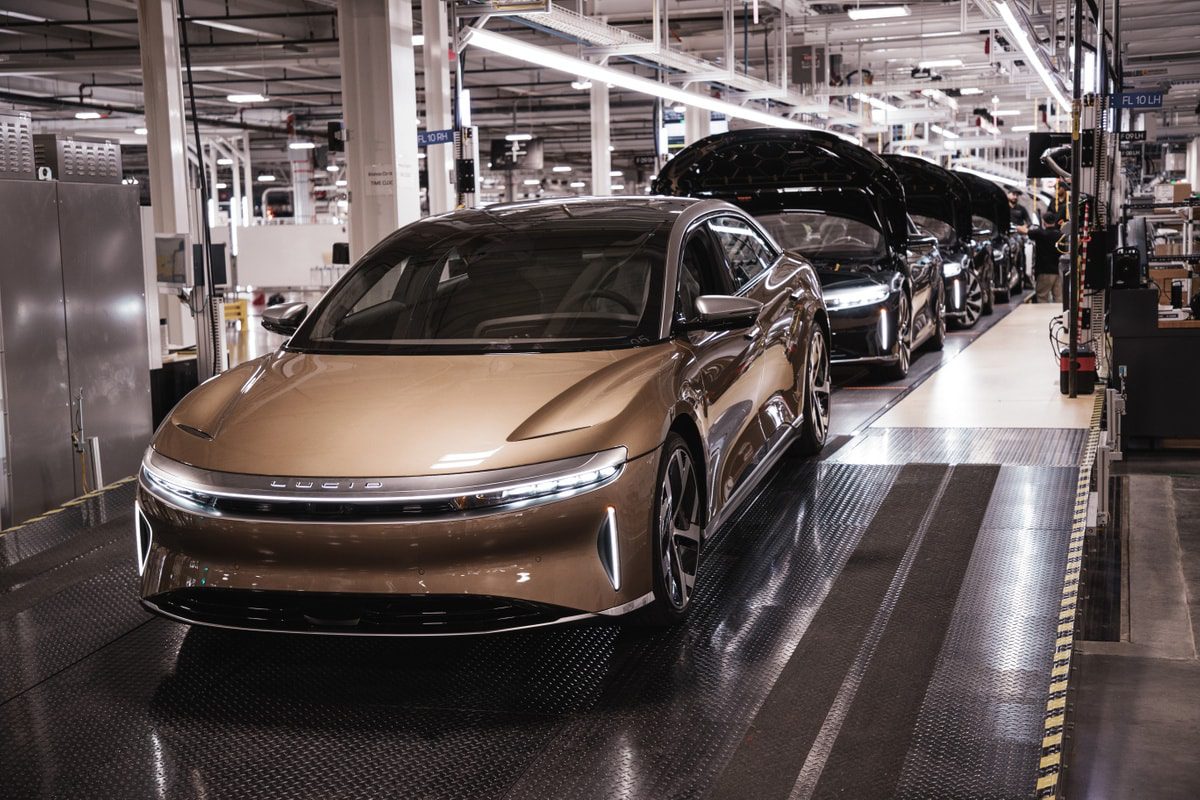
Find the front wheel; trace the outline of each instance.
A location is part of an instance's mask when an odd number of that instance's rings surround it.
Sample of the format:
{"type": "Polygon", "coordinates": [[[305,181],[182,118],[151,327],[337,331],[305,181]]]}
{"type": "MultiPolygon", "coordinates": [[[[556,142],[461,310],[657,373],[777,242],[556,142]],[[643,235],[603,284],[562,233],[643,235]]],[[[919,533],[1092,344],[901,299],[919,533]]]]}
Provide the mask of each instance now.
{"type": "Polygon", "coordinates": [[[935,352],[943,350],[946,338],[947,330],[944,302],[938,306],[935,331],[929,343],[929,349],[935,352]]]}
{"type": "Polygon", "coordinates": [[[908,295],[901,291],[897,308],[897,317],[895,329],[897,352],[897,357],[894,363],[878,370],[879,375],[885,380],[900,380],[907,376],[911,363],[912,337],[912,317],[910,309],[911,305],[908,295]]]}
{"type": "Polygon", "coordinates": [[[983,291],[980,278],[976,270],[968,269],[963,272],[965,284],[962,313],[956,322],[956,327],[963,329],[969,329],[975,326],[983,312],[984,306],[983,291]]]}
{"type": "Polygon", "coordinates": [[[671,432],[664,443],[659,465],[656,496],[653,518],[651,565],[654,599],[641,613],[641,622],[654,627],[665,627],[681,621],[690,609],[699,561],[702,510],[699,472],[687,444],[677,433],[671,432]]]}
{"type": "Polygon", "coordinates": [[[804,418],[798,444],[798,450],[802,455],[809,456],[819,453],[825,445],[828,435],[830,415],[831,385],[830,358],[824,332],[820,327],[816,327],[810,343],[806,370],[803,414],[804,418]]]}

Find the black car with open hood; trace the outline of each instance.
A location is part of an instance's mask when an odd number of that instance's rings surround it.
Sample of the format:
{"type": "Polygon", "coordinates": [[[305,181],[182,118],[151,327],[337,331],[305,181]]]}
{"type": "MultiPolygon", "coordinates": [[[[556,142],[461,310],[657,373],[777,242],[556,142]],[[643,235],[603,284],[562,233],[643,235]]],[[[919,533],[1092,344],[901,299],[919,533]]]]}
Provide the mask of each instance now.
{"type": "Polygon", "coordinates": [[[897,174],[877,155],[830,132],[765,128],[732,131],[707,137],[681,150],[660,171],[651,189],[657,194],[717,198],[736,204],[756,217],[781,246],[807,257],[818,270],[829,312],[834,363],[860,363],[881,366],[889,377],[901,377],[908,372],[912,350],[927,340],[939,349],[945,334],[941,257],[934,238],[919,233],[908,217],[903,187],[897,174]]]}
{"type": "Polygon", "coordinates": [[[900,154],[882,156],[898,175],[903,185],[909,214],[918,227],[936,237],[943,259],[943,276],[945,287],[946,316],[951,323],[963,328],[973,327],[982,314],[990,313],[993,305],[992,277],[993,273],[991,239],[986,239],[981,245],[975,241],[971,199],[967,186],[955,173],[922,158],[900,154]]]}
{"type": "Polygon", "coordinates": [[[995,298],[1006,301],[1020,288],[1024,257],[1011,225],[1009,205],[1004,190],[993,181],[968,172],[956,171],[956,175],[964,182],[970,194],[975,239],[979,248],[991,248],[993,267],[992,281],[995,298]]]}

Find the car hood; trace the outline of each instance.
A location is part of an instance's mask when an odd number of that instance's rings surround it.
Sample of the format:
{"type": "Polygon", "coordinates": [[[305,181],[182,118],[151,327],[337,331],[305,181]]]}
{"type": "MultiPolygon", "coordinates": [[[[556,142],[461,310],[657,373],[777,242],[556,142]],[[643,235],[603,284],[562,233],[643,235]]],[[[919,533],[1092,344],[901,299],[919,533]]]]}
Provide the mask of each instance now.
{"type": "Polygon", "coordinates": [[[680,361],[673,343],[624,350],[568,353],[415,356],[337,355],[282,352],[242,365],[205,383],[182,401],[158,430],[153,447],[163,455],[201,468],[234,473],[314,477],[386,477],[469,472],[537,463],[625,445],[631,458],[656,447],[665,431],[665,410],[673,404],[672,367],[680,361]]]}

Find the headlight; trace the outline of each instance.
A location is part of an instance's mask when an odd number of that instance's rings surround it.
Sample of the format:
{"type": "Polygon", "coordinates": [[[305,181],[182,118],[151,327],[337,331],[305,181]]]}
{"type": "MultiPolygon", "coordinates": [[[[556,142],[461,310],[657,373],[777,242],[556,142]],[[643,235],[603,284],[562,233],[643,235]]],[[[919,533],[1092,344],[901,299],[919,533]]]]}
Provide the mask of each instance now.
{"type": "Polygon", "coordinates": [[[329,515],[330,521],[355,521],[363,517],[399,519],[462,513],[484,513],[551,502],[591,491],[613,482],[622,472],[628,455],[624,446],[589,455],[534,465],[477,472],[405,478],[353,479],[288,478],[209,472],[170,460],[151,450],[146,455],[141,468],[142,485],[150,493],[167,503],[213,516],[302,517],[329,515]]]}
{"type": "Polygon", "coordinates": [[[948,260],[943,263],[943,273],[945,278],[952,278],[961,274],[964,268],[964,266],[962,262],[955,260],[948,260]]]}
{"type": "Polygon", "coordinates": [[[825,292],[824,296],[827,307],[831,309],[840,309],[866,306],[881,303],[888,298],[890,291],[886,285],[874,285],[843,288],[836,288],[825,292]]]}

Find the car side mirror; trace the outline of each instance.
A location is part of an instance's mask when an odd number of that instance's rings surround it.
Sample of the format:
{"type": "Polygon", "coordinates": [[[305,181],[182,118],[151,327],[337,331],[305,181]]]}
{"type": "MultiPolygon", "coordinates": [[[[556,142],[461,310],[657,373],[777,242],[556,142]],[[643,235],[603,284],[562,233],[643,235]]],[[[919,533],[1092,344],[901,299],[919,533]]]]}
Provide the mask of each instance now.
{"type": "Polygon", "coordinates": [[[262,315],[262,326],[272,332],[287,336],[294,334],[308,313],[308,305],[304,303],[285,303],[265,308],[262,315]]]}
{"type": "Polygon", "coordinates": [[[684,330],[700,330],[712,332],[734,330],[748,328],[756,322],[762,308],[762,303],[752,299],[742,297],[722,295],[704,295],[696,299],[696,315],[684,324],[684,330]]]}

